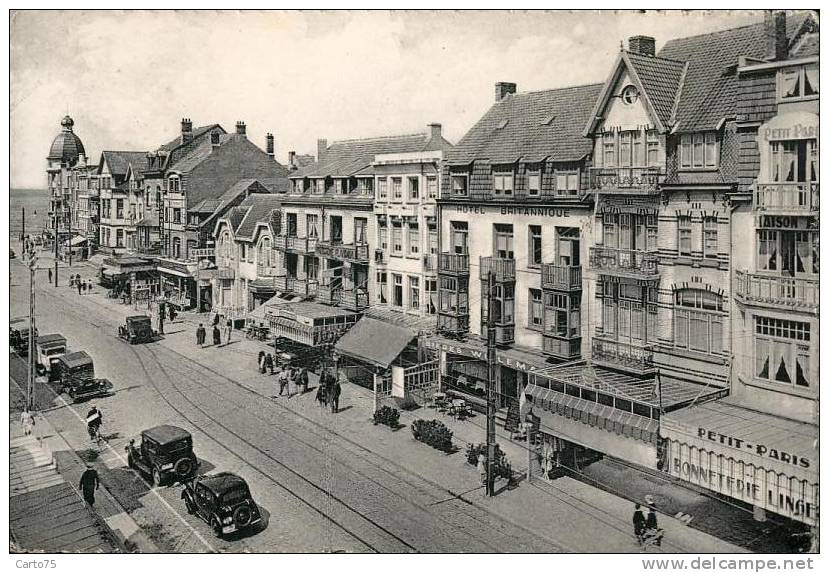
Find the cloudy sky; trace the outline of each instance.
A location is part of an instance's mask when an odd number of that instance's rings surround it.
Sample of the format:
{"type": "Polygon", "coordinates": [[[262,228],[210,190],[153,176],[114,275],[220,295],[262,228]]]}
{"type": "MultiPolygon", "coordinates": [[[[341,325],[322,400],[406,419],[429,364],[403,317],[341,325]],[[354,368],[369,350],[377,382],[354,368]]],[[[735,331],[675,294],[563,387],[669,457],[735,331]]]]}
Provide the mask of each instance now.
{"type": "Polygon", "coordinates": [[[337,139],[420,132],[431,122],[443,123],[445,136],[455,143],[493,103],[495,81],[514,81],[521,92],[603,81],[623,40],[638,33],[656,37],[658,50],[669,39],[761,21],[760,12],[648,12],[320,12],[19,12],[11,14],[11,186],[44,187],[45,157],[63,116],[69,112],[89,155],[96,160],[101,150],[152,150],[178,134],[180,118],[190,116],[195,126],[218,122],[231,132],[237,119],[246,121],[249,138],[264,148],[265,132],[275,133],[278,159],[284,162],[289,150],[315,154],[317,138],[337,139]]]}

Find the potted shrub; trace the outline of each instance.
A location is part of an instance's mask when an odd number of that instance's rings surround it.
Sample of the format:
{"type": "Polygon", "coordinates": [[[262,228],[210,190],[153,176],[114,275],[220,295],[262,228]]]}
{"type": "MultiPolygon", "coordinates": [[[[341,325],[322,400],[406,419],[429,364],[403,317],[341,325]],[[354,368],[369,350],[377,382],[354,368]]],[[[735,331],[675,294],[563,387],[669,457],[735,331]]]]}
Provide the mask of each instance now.
{"type": "Polygon", "coordinates": [[[412,423],[412,429],[413,437],[417,440],[427,444],[441,451],[448,452],[452,450],[452,444],[453,432],[446,427],[443,423],[437,420],[428,420],[419,419],[412,423]]]}
{"type": "Polygon", "coordinates": [[[382,406],[374,412],[373,419],[374,425],[382,424],[393,428],[397,428],[399,424],[399,412],[397,409],[387,406],[382,406]]]}

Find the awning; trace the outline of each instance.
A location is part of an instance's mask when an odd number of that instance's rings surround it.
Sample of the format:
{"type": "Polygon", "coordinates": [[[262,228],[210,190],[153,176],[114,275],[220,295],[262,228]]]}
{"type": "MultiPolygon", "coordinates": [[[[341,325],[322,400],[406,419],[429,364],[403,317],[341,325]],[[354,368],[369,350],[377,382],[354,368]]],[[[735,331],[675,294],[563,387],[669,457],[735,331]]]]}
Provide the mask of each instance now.
{"type": "Polygon", "coordinates": [[[249,318],[261,319],[263,320],[268,318],[268,313],[276,307],[282,305],[298,300],[302,298],[295,295],[277,294],[266,301],[247,314],[249,318]]]}
{"type": "Polygon", "coordinates": [[[363,317],[360,321],[344,334],[335,345],[335,349],[346,356],[384,368],[388,368],[406,347],[416,338],[416,334],[407,328],[369,318],[363,317]]]}
{"type": "MultiPolygon", "coordinates": [[[[87,238],[83,236],[75,236],[68,242],[71,247],[79,246],[84,245],[87,243],[87,238]]],[[[68,244],[65,241],[64,245],[68,244]]]]}

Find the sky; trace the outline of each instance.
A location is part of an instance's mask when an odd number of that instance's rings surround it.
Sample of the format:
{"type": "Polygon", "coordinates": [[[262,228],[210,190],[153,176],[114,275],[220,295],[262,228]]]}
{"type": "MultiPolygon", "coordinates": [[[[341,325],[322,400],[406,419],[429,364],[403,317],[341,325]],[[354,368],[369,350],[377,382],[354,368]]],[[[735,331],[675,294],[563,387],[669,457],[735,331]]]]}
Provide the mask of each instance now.
{"type": "Polygon", "coordinates": [[[238,120],[246,121],[248,138],[264,149],[266,132],[275,133],[277,159],[285,164],[289,150],[315,154],[317,138],[333,140],[424,132],[428,123],[442,123],[444,136],[455,144],[493,103],[495,82],[515,82],[521,92],[605,81],[623,40],[638,34],[654,36],[659,50],[668,40],[761,21],[761,12],[599,12],[309,11],[305,12],[131,11],[18,11],[11,13],[11,90],[10,97],[11,187],[45,188],[45,158],[65,114],[70,114],[88,155],[96,162],[102,150],[152,150],[180,134],[180,118],[189,117],[195,126],[218,123],[231,132],[238,120]]]}

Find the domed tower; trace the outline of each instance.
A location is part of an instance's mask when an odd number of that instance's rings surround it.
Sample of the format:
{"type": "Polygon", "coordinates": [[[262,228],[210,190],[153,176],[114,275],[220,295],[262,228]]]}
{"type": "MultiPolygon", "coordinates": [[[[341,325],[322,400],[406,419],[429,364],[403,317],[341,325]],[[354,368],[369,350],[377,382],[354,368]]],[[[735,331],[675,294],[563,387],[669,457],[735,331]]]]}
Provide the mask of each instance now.
{"type": "Polygon", "coordinates": [[[69,177],[70,169],[78,162],[80,155],[85,155],[85,151],[82,141],[73,131],[74,122],[71,117],[67,115],[61,121],[62,131],[53,139],[47,159],[47,177],[50,195],[50,209],[51,213],[49,228],[53,230],[65,228],[69,205],[68,203],[70,191],[69,186],[69,177]]]}

